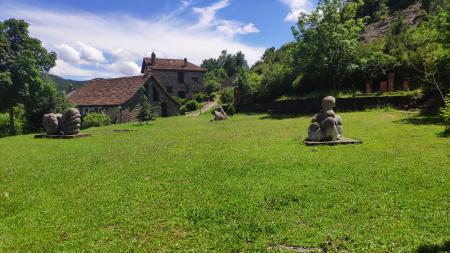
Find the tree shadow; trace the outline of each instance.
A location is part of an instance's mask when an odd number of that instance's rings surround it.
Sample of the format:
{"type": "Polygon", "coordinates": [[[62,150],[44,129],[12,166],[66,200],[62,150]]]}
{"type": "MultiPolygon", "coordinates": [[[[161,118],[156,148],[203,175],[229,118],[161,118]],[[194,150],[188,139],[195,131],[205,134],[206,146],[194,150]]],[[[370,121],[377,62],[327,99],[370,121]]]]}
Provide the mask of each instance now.
{"type": "Polygon", "coordinates": [[[443,120],[440,116],[434,115],[419,115],[411,117],[410,117],[396,121],[394,122],[397,123],[405,124],[422,125],[444,125],[444,121],[443,120]]]}
{"type": "Polygon", "coordinates": [[[441,253],[450,252],[450,241],[445,241],[440,245],[434,244],[436,245],[422,245],[414,252],[419,253],[441,253]]]}
{"type": "Polygon", "coordinates": [[[301,114],[275,114],[271,113],[267,115],[265,115],[260,117],[260,120],[278,120],[291,119],[296,118],[307,117],[307,115],[301,114]]]}

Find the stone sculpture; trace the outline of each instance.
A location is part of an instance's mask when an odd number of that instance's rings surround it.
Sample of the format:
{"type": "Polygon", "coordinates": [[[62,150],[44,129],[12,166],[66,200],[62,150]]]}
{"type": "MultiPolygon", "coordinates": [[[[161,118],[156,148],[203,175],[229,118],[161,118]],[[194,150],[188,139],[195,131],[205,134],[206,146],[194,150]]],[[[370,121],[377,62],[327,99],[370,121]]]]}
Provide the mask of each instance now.
{"type": "Polygon", "coordinates": [[[320,113],[313,116],[312,122],[308,130],[308,141],[334,141],[338,140],[342,138],[343,130],[342,121],[340,116],[336,115],[334,111],[335,103],[335,98],[331,96],[327,96],[322,101],[322,110],[320,113]]]}
{"type": "Polygon", "coordinates": [[[215,109],[214,113],[215,117],[215,121],[220,121],[228,119],[228,115],[227,114],[221,106],[220,106],[216,109],[215,109]]]}
{"type": "Polygon", "coordinates": [[[64,115],[51,113],[52,114],[45,114],[43,117],[43,124],[46,131],[47,135],[77,135],[80,131],[81,120],[81,116],[79,112],[76,108],[71,108],[65,112],[64,115]]]}

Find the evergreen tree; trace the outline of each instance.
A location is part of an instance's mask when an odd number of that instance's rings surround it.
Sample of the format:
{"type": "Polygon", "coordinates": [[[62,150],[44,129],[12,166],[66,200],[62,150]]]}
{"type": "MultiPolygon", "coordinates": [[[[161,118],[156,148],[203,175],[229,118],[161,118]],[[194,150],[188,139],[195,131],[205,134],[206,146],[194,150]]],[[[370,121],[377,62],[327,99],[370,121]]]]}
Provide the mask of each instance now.
{"type": "Polygon", "coordinates": [[[141,105],[141,107],[138,113],[137,117],[139,122],[148,124],[148,121],[151,121],[156,119],[154,111],[152,106],[149,101],[149,99],[145,96],[144,95],[144,99],[141,105]]]}

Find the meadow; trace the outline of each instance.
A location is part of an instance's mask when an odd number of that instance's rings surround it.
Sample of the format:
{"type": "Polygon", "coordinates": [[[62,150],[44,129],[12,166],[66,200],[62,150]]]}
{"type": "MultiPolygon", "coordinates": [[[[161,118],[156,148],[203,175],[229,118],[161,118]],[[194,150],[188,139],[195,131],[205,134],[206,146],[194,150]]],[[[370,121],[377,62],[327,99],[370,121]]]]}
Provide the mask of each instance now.
{"type": "Polygon", "coordinates": [[[197,252],[272,252],[303,248],[309,251],[347,252],[437,252],[450,246],[450,139],[438,136],[444,127],[410,112],[387,110],[374,110],[363,112],[341,113],[346,137],[363,140],[363,145],[324,147],[306,147],[303,143],[311,116],[237,115],[225,122],[210,122],[212,116],[160,118],[148,125],[125,124],[84,130],[93,137],[72,140],[33,139],[33,135],[0,138],[0,252],[76,252],[80,251],[197,252]],[[113,129],[132,129],[132,132],[114,132],[113,129]]]}

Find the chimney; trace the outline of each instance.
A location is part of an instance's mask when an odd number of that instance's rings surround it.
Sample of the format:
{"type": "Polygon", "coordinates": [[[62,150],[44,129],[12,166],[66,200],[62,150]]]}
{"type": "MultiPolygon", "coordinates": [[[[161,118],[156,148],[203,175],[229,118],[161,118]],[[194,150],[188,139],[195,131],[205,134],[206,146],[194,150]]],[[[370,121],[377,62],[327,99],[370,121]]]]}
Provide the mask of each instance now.
{"type": "Polygon", "coordinates": [[[155,65],[156,61],[156,56],[155,52],[152,52],[151,57],[151,65],[155,65]]]}
{"type": "Polygon", "coordinates": [[[184,62],[183,67],[187,67],[187,62],[188,62],[186,57],[185,59],[184,57],[184,62]]]}

